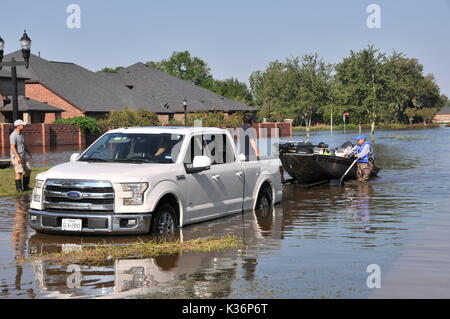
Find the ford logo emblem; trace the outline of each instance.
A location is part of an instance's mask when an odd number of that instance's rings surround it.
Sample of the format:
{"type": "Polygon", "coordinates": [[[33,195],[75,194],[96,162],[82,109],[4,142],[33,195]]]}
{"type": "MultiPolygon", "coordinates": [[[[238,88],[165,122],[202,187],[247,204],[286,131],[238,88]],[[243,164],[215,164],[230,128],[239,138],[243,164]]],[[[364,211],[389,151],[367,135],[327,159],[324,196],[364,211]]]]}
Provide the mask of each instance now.
{"type": "Polygon", "coordinates": [[[77,191],[70,191],[66,193],[67,197],[73,200],[78,200],[82,199],[82,193],[77,191]]]}

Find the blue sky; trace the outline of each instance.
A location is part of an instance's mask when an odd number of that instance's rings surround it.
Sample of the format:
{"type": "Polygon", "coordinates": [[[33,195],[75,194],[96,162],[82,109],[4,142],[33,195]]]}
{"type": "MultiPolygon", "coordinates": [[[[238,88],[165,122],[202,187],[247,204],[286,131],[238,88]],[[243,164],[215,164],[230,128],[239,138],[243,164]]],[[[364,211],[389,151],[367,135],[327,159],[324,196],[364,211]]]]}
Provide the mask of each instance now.
{"type": "Polygon", "coordinates": [[[182,1],[178,0],[94,0],[63,0],[23,1],[2,0],[0,26],[0,35],[6,42],[6,53],[19,49],[18,41],[25,27],[33,41],[32,52],[36,54],[40,51],[42,57],[51,60],[74,62],[92,70],[97,70],[105,66],[127,66],[138,61],[159,60],[168,56],[174,51],[187,50],[207,61],[215,77],[221,79],[233,76],[245,82],[253,71],[265,68],[269,61],[316,52],[330,62],[337,63],[352,50],[362,49],[370,43],[386,52],[396,50],[405,52],[407,56],[418,58],[425,67],[425,72],[434,74],[444,94],[450,95],[450,0],[437,0],[427,1],[405,0],[386,1],[376,0],[303,1],[285,0],[272,1],[260,0],[229,0],[225,1],[205,0],[182,1]],[[369,29],[366,24],[368,4],[377,3],[381,9],[381,29],[369,29]],[[81,29],[69,29],[66,25],[68,4],[78,4],[81,8],[81,29]]]}

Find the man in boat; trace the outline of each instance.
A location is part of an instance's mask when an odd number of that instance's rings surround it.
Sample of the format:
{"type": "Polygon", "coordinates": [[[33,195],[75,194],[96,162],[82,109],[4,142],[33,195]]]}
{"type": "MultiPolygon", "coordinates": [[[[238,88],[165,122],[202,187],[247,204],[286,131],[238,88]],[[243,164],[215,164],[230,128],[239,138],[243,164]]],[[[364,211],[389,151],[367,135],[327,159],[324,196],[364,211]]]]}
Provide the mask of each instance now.
{"type": "Polygon", "coordinates": [[[15,181],[16,189],[19,193],[30,190],[29,184],[30,180],[31,168],[29,160],[32,156],[26,147],[25,144],[24,136],[22,132],[27,124],[21,120],[16,120],[14,123],[15,128],[10,137],[10,150],[11,160],[15,170],[15,181]],[[23,185],[22,182],[22,176],[23,178],[23,185]]]}
{"type": "Polygon", "coordinates": [[[319,154],[324,155],[331,155],[331,154],[328,150],[329,145],[324,143],[325,142],[320,142],[317,146],[319,150],[319,154]]]}
{"type": "Polygon", "coordinates": [[[365,135],[358,135],[356,139],[358,143],[350,150],[349,156],[354,156],[357,161],[357,177],[358,181],[363,183],[368,181],[369,178],[374,167],[374,154],[373,149],[371,144],[367,142],[365,135]]]}

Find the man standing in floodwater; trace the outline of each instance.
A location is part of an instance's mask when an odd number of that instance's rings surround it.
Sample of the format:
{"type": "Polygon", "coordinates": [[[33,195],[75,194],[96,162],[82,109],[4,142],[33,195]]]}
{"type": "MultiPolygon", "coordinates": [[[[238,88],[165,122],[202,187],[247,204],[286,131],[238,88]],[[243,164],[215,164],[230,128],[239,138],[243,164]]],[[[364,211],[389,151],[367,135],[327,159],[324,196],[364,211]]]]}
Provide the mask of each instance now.
{"type": "Polygon", "coordinates": [[[366,137],[363,135],[358,135],[356,139],[358,143],[351,150],[349,155],[354,155],[355,158],[357,158],[357,177],[358,181],[363,183],[367,182],[374,167],[374,155],[372,145],[368,143],[366,137]]]}
{"type": "Polygon", "coordinates": [[[29,160],[32,156],[30,152],[26,149],[24,137],[22,131],[27,124],[21,120],[16,120],[14,123],[15,128],[10,137],[10,150],[11,160],[15,170],[15,181],[16,189],[19,193],[30,190],[29,184],[30,180],[31,168],[29,160]],[[22,176],[23,178],[23,186],[22,183],[22,176]]]}

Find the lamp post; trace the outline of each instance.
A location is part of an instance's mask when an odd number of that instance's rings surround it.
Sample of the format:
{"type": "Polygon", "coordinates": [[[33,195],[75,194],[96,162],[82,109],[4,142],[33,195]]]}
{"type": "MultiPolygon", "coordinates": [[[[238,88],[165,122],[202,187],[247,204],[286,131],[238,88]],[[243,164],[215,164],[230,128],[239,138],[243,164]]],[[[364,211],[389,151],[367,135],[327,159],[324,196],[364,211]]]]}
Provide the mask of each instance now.
{"type": "Polygon", "coordinates": [[[185,97],[183,101],[184,102],[182,102],[184,110],[184,125],[187,126],[187,101],[185,97]]]}
{"type": "Polygon", "coordinates": [[[5,44],[4,40],[0,36],[0,70],[5,66],[9,66],[11,69],[11,76],[13,87],[12,97],[13,111],[13,122],[19,118],[18,105],[18,98],[17,75],[17,66],[24,66],[27,70],[29,66],[30,53],[31,49],[31,40],[28,36],[25,30],[20,42],[22,50],[22,54],[25,61],[17,61],[13,58],[8,62],[3,62],[4,44],[5,44]]]}

